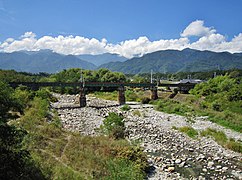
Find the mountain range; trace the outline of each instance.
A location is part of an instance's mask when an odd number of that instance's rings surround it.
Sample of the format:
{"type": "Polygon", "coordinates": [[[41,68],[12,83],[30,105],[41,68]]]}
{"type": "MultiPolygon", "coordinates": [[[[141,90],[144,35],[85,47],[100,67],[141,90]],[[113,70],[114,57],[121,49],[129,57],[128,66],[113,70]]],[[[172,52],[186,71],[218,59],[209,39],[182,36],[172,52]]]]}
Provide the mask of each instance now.
{"type": "Polygon", "coordinates": [[[0,52],[0,69],[13,69],[17,71],[21,71],[35,73],[42,72],[55,73],[64,69],[73,68],[80,68],[94,70],[92,69],[107,68],[113,71],[124,72],[122,73],[130,74],[147,73],[153,70],[153,72],[169,73],[182,72],[209,71],[218,69],[223,70],[235,68],[242,69],[242,53],[236,53],[232,54],[227,52],[222,52],[202,51],[190,49],[185,49],[181,51],[177,50],[163,50],[147,54],[141,57],[135,57],[131,59],[127,59],[124,57],[114,54],[107,53],[98,55],[66,55],[55,53],[50,50],[30,51],[20,51],[9,53],[0,52]]]}
{"type": "Polygon", "coordinates": [[[127,60],[128,59],[124,57],[117,54],[105,53],[103,54],[96,55],[92,55],[86,54],[76,56],[79,57],[81,59],[94,64],[94,65],[99,66],[106,63],[113,62],[123,62],[127,60]]]}
{"type": "Polygon", "coordinates": [[[129,74],[147,73],[151,71],[156,72],[166,73],[168,72],[172,73],[181,72],[188,72],[207,71],[219,69],[222,70],[231,69],[235,68],[242,69],[242,53],[238,53],[232,54],[228,52],[220,52],[202,51],[190,49],[185,49],[181,51],[177,50],[164,50],[151,53],[145,55],[141,57],[137,57],[127,60],[124,62],[112,62],[101,65],[100,68],[107,68],[113,71],[117,71],[129,74]]]}
{"type": "Polygon", "coordinates": [[[87,69],[95,69],[96,67],[94,64],[84,61],[72,55],[63,55],[56,53],[53,52],[49,50],[39,50],[41,51],[29,52],[21,51],[9,53],[0,53],[0,69],[12,69],[17,71],[21,71],[33,73],[44,72],[51,73],[55,73],[64,69],[72,68],[77,67],[87,69]]]}

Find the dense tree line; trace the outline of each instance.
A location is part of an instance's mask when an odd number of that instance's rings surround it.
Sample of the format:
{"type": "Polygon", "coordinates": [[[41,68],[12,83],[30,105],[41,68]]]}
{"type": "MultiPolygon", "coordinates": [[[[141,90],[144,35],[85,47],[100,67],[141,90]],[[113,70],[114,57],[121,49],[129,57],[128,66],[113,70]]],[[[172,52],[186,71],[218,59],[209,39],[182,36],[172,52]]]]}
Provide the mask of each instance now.
{"type": "MultiPolygon", "coordinates": [[[[165,73],[167,74],[161,73],[154,73],[153,76],[153,81],[156,82],[158,78],[158,80],[172,80],[177,81],[183,79],[187,79],[188,77],[193,79],[208,80],[208,79],[227,74],[231,74],[231,76],[236,77],[242,77],[242,70],[238,69],[232,69],[230,70],[219,70],[203,72],[187,72],[169,73],[165,73]]],[[[131,74],[127,75],[128,78],[138,82],[150,82],[151,74],[152,73],[142,73],[144,74],[133,75],[131,74]]]]}
{"type": "Polygon", "coordinates": [[[214,122],[220,121],[220,125],[221,124],[225,126],[230,127],[241,132],[242,130],[242,110],[241,112],[242,104],[242,79],[236,71],[234,71],[229,74],[222,76],[218,76],[212,79],[210,79],[206,82],[197,85],[189,92],[204,100],[200,102],[200,107],[206,111],[212,110],[218,113],[214,113],[214,122]]]}
{"type": "Polygon", "coordinates": [[[22,102],[16,97],[17,93],[4,82],[0,81],[0,155],[1,153],[0,160],[1,165],[0,170],[0,179],[44,179],[41,173],[38,169],[33,162],[29,152],[23,145],[23,141],[27,133],[25,130],[17,128],[8,124],[9,120],[13,119],[17,112],[23,112],[24,107],[22,102]]]}

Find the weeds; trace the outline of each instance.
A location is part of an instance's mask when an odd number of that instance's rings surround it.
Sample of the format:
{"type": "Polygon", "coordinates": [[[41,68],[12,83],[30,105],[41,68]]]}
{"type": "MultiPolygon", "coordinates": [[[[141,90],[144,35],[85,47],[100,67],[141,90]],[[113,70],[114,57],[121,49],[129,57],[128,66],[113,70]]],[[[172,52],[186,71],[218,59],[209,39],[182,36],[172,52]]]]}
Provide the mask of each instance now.
{"type": "Polygon", "coordinates": [[[142,116],[139,110],[134,110],[133,113],[134,117],[135,116],[141,117],[142,116]]]}
{"type": "Polygon", "coordinates": [[[122,106],[121,109],[123,111],[128,111],[132,108],[128,105],[126,104],[122,106]]]}
{"type": "Polygon", "coordinates": [[[179,131],[185,133],[190,137],[192,138],[196,138],[198,134],[198,133],[194,128],[187,126],[182,127],[178,128],[179,131]]]}
{"type": "Polygon", "coordinates": [[[109,113],[109,115],[103,122],[103,124],[100,128],[103,133],[112,137],[116,139],[124,138],[124,126],[123,117],[113,112],[111,113],[109,113]]]}
{"type": "Polygon", "coordinates": [[[207,129],[202,131],[200,134],[202,136],[210,137],[214,138],[215,141],[219,144],[223,146],[236,152],[242,153],[242,143],[240,142],[238,142],[232,139],[228,139],[224,132],[215,130],[216,129],[207,128],[207,129]]]}

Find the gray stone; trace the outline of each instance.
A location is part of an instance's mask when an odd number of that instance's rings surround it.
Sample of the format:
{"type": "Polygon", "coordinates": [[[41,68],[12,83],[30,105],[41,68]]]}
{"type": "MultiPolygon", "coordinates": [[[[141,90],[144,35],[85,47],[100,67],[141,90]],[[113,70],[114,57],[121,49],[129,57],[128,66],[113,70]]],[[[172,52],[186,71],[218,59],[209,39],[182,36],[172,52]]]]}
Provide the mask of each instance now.
{"type": "Polygon", "coordinates": [[[213,161],[209,161],[207,165],[210,169],[214,164],[214,162],[213,161]]]}
{"type": "Polygon", "coordinates": [[[180,164],[182,162],[181,159],[176,159],[175,162],[176,164],[180,164]]]}

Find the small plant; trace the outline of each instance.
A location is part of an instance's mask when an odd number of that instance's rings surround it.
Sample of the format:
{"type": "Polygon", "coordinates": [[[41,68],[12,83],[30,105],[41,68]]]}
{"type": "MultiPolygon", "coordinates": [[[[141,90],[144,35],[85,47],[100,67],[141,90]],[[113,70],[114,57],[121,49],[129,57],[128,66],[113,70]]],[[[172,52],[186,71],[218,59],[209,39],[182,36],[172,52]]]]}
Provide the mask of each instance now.
{"type": "Polygon", "coordinates": [[[133,115],[136,116],[141,117],[141,114],[139,110],[135,110],[134,112],[133,110],[133,115]]]}
{"type": "Polygon", "coordinates": [[[177,129],[181,132],[182,132],[186,133],[189,137],[194,138],[198,135],[198,133],[194,128],[187,126],[183,126],[185,127],[181,127],[177,129]]]}
{"type": "Polygon", "coordinates": [[[225,147],[227,147],[227,148],[232,150],[236,152],[242,153],[242,143],[238,142],[237,142],[234,140],[230,140],[226,143],[225,147]]]}
{"type": "Polygon", "coordinates": [[[173,131],[174,130],[178,130],[178,129],[176,126],[172,126],[173,131]]]}
{"type": "Polygon", "coordinates": [[[132,108],[128,105],[126,104],[122,106],[121,109],[121,110],[126,111],[128,111],[132,108]]]}
{"type": "Polygon", "coordinates": [[[118,115],[118,114],[113,112],[108,114],[110,115],[103,121],[103,125],[100,126],[101,130],[103,133],[108,135],[116,139],[124,138],[124,126],[123,117],[118,115]]]}
{"type": "Polygon", "coordinates": [[[220,103],[216,101],[212,103],[212,109],[216,111],[222,111],[222,108],[220,103]]]}
{"type": "Polygon", "coordinates": [[[186,121],[189,123],[195,123],[194,118],[194,114],[190,113],[186,113],[185,116],[186,114],[186,121]]]}

